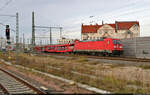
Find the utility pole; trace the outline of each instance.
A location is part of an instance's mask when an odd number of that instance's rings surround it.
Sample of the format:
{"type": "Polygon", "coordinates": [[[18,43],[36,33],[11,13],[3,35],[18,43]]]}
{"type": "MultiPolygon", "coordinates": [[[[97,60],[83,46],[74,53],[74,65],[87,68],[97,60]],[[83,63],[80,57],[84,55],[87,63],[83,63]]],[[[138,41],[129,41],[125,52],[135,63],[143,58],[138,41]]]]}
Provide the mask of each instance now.
{"type": "Polygon", "coordinates": [[[19,49],[18,39],[19,41],[19,17],[17,12],[16,15],[16,63],[18,63],[18,59],[19,49]]]}
{"type": "Polygon", "coordinates": [[[60,39],[62,36],[62,27],[60,27],[60,39]]]}
{"type": "Polygon", "coordinates": [[[27,42],[27,48],[29,48],[30,40],[28,37],[27,42]]]}
{"type": "Polygon", "coordinates": [[[1,36],[1,38],[1,51],[2,49],[2,42],[3,40],[1,36]]]}
{"type": "Polygon", "coordinates": [[[24,51],[25,47],[25,43],[24,32],[23,34],[23,53],[24,51]]]}
{"type": "Polygon", "coordinates": [[[35,47],[35,29],[34,16],[34,12],[32,12],[32,52],[33,50],[34,45],[35,47]]]}
{"type": "Polygon", "coordinates": [[[42,40],[40,40],[40,46],[42,46],[42,40]]]}
{"type": "Polygon", "coordinates": [[[28,37],[27,42],[28,46],[30,43],[30,39],[28,37]]]}
{"type": "Polygon", "coordinates": [[[135,56],[136,58],[137,48],[137,40],[135,36],[135,56]]]}
{"type": "Polygon", "coordinates": [[[22,44],[22,37],[20,37],[20,44],[22,44]]]}
{"type": "Polygon", "coordinates": [[[18,13],[16,13],[16,52],[18,56],[19,50],[19,42],[18,44],[19,38],[19,20],[18,13]]]}
{"type": "Polygon", "coordinates": [[[52,43],[52,38],[51,27],[50,28],[50,46],[52,43]]]}
{"type": "Polygon", "coordinates": [[[21,52],[22,50],[22,45],[23,47],[22,42],[22,37],[20,37],[20,42],[19,40],[20,45],[19,46],[21,52]]]}

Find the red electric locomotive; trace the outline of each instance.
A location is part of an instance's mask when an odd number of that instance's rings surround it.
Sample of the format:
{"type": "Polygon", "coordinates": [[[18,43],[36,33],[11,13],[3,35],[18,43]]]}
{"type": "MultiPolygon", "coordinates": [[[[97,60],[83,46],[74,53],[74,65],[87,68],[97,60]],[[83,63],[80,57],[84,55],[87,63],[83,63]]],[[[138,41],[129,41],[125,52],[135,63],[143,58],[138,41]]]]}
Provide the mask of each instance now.
{"type": "Polygon", "coordinates": [[[104,56],[109,55],[121,55],[123,52],[123,48],[122,44],[121,44],[119,39],[106,38],[104,39],[95,40],[91,41],[92,40],[88,41],[79,41],[77,40],[73,43],[75,44],[70,44],[69,42],[69,44],[53,45],[39,46],[37,46],[33,49],[36,51],[46,52],[57,53],[82,53],[86,54],[99,55],[103,54],[104,56]]]}
{"type": "Polygon", "coordinates": [[[106,55],[121,55],[123,52],[123,48],[122,44],[121,44],[119,39],[105,38],[107,39],[103,39],[92,41],[75,41],[74,50],[72,50],[76,53],[85,53],[97,55],[101,54],[106,55]]]}

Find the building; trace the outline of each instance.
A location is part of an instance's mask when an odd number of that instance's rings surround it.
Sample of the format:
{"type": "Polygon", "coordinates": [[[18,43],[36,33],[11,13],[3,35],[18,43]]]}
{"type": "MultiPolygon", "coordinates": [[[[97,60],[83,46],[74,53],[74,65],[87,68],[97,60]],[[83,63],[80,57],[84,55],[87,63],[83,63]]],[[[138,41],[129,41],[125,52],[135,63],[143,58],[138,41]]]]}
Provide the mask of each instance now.
{"type": "Polygon", "coordinates": [[[5,38],[1,37],[0,38],[0,49],[4,49],[7,45],[7,40],[5,38]]]}
{"type": "Polygon", "coordinates": [[[97,25],[99,24],[93,25],[83,25],[82,23],[81,32],[81,39],[84,40],[91,40],[100,39],[102,37],[118,38],[120,39],[129,38],[139,37],[140,35],[140,26],[138,21],[115,21],[115,23],[113,24],[103,24],[102,22],[102,25],[97,25]]]}
{"type": "Polygon", "coordinates": [[[63,44],[74,43],[74,39],[70,39],[62,37],[61,39],[58,39],[58,43],[61,44],[63,44]]]}

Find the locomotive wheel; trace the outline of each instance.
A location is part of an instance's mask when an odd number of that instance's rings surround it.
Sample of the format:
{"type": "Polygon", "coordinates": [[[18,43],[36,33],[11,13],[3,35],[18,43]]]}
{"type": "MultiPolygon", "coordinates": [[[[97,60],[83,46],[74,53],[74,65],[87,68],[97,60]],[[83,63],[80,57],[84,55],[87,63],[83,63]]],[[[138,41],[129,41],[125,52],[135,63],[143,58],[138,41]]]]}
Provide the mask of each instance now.
{"type": "Polygon", "coordinates": [[[109,55],[106,51],[104,54],[103,52],[103,56],[104,56],[108,57],[109,55]]]}
{"type": "Polygon", "coordinates": [[[106,56],[106,54],[104,53],[101,55],[106,56]]]}
{"type": "Polygon", "coordinates": [[[111,57],[113,55],[109,53],[108,55],[111,57]]]}

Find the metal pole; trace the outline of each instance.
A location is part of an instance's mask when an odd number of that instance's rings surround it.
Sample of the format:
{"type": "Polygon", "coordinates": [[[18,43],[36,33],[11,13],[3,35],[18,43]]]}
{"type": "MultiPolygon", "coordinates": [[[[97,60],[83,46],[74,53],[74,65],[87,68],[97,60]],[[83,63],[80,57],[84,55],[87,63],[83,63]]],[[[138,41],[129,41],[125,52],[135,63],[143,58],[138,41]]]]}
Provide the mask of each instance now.
{"type": "Polygon", "coordinates": [[[51,27],[50,28],[50,44],[52,44],[52,38],[51,27]]]}
{"type": "Polygon", "coordinates": [[[42,40],[40,40],[40,46],[42,46],[42,40]]]}
{"type": "Polygon", "coordinates": [[[35,30],[34,17],[34,12],[32,12],[32,52],[33,50],[34,45],[35,47],[35,30]]]}
{"type": "Polygon", "coordinates": [[[3,39],[1,37],[1,51],[2,49],[2,43],[3,39]]]}
{"type": "Polygon", "coordinates": [[[60,39],[62,36],[62,27],[60,27],[60,39]]]}
{"type": "Polygon", "coordinates": [[[16,63],[18,63],[18,59],[19,49],[18,39],[19,41],[19,17],[17,12],[16,15],[16,63]]]}
{"type": "Polygon", "coordinates": [[[30,39],[28,37],[27,42],[28,46],[30,43],[30,39]]]}
{"type": "Polygon", "coordinates": [[[25,43],[24,32],[23,34],[23,53],[24,51],[25,47],[25,43]]]}
{"type": "Polygon", "coordinates": [[[137,49],[136,51],[137,46],[136,45],[137,41],[136,40],[136,36],[135,39],[135,58],[136,56],[137,51],[136,53],[137,49]]]}

